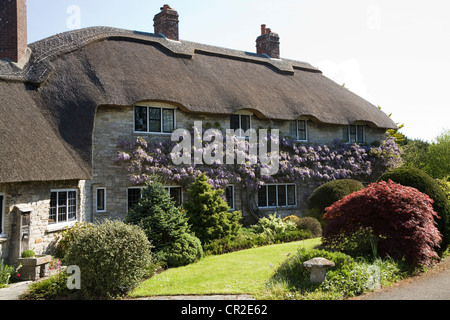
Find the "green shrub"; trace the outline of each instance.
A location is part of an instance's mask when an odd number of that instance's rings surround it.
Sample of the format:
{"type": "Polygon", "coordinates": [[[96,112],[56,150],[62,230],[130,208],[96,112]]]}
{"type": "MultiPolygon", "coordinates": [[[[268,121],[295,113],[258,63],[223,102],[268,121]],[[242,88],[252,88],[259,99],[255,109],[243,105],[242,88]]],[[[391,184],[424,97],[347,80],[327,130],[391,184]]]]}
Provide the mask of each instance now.
{"type": "Polygon", "coordinates": [[[203,256],[201,245],[198,245],[199,241],[192,235],[186,214],[181,208],[177,207],[167,191],[161,183],[155,180],[147,185],[142,191],[142,195],[137,206],[131,209],[126,217],[125,222],[142,227],[153,246],[158,260],[170,267],[181,266],[181,263],[188,264],[198,260],[203,256]]]}
{"type": "Polygon", "coordinates": [[[379,181],[388,181],[389,179],[401,185],[416,188],[421,192],[426,194],[434,201],[433,208],[437,213],[439,217],[435,219],[438,229],[442,235],[443,238],[439,252],[441,254],[450,245],[450,205],[444,192],[441,187],[437,184],[435,180],[426,173],[418,169],[404,167],[391,170],[382,175],[379,179],[379,181]]]}
{"type": "Polygon", "coordinates": [[[26,250],[22,252],[21,257],[24,258],[31,258],[35,257],[35,252],[32,250],[26,250]]]}
{"type": "MultiPolygon", "coordinates": [[[[342,180],[336,180],[328,182],[315,189],[308,199],[308,205],[309,209],[315,209],[319,214],[323,215],[325,209],[330,206],[337,201],[341,199],[345,196],[360,190],[364,188],[364,185],[360,182],[356,180],[350,179],[344,179],[342,180]]],[[[322,219],[321,215],[318,219],[322,219]]]]}
{"type": "Polygon", "coordinates": [[[170,267],[177,267],[187,265],[191,263],[195,262],[199,260],[203,257],[203,249],[200,240],[192,234],[184,233],[179,236],[175,241],[167,245],[157,252],[158,260],[163,261],[170,267]]]}
{"type": "Polygon", "coordinates": [[[201,174],[196,179],[187,192],[188,198],[184,205],[189,221],[196,236],[200,239],[203,244],[218,239],[236,235],[241,226],[239,222],[242,216],[240,211],[231,212],[227,203],[222,197],[224,191],[221,189],[215,189],[208,183],[208,179],[205,174],[201,174]]]}
{"type": "Polygon", "coordinates": [[[308,217],[301,217],[297,223],[297,228],[304,230],[309,230],[315,238],[316,237],[320,237],[322,234],[322,228],[320,223],[316,218],[308,217]]]}
{"type": "Polygon", "coordinates": [[[273,242],[275,241],[275,237],[279,234],[289,231],[293,231],[297,229],[296,223],[288,220],[284,221],[279,217],[277,217],[277,213],[273,214],[268,216],[260,219],[257,224],[256,224],[251,227],[254,232],[265,235],[269,239],[273,242]]]}
{"type": "Polygon", "coordinates": [[[302,289],[310,289],[318,287],[310,284],[310,271],[302,265],[303,263],[316,257],[321,257],[334,262],[336,266],[328,270],[333,270],[340,272],[353,269],[355,265],[355,260],[351,257],[345,254],[338,252],[332,252],[325,250],[316,249],[310,250],[300,249],[297,254],[288,259],[283,263],[280,266],[275,272],[272,280],[279,281],[283,281],[287,283],[289,288],[302,289]]]}
{"type": "Polygon", "coordinates": [[[70,246],[64,261],[66,265],[75,265],[79,267],[81,272],[81,295],[86,298],[112,298],[126,293],[141,281],[149,272],[148,268],[152,265],[151,245],[145,233],[140,227],[126,224],[121,221],[109,221],[81,230],[70,246]]]}
{"type": "Polygon", "coordinates": [[[77,222],[72,226],[69,228],[70,227],[66,227],[64,231],[61,232],[59,241],[56,249],[55,256],[58,257],[63,258],[67,252],[70,245],[72,241],[77,235],[80,231],[81,230],[92,227],[92,225],[87,223],[84,221],[82,222],[77,222]]]}
{"type": "Polygon", "coordinates": [[[4,264],[3,260],[0,259],[0,288],[4,287],[9,284],[11,277],[13,276],[15,272],[15,268],[11,266],[4,264]]]}
{"type": "Polygon", "coordinates": [[[68,273],[64,272],[60,272],[57,274],[52,276],[47,279],[41,281],[35,282],[30,285],[28,291],[20,298],[23,300],[45,300],[62,299],[66,299],[69,297],[77,298],[77,292],[72,291],[68,289],[67,285],[67,281],[69,277],[68,273]]]}

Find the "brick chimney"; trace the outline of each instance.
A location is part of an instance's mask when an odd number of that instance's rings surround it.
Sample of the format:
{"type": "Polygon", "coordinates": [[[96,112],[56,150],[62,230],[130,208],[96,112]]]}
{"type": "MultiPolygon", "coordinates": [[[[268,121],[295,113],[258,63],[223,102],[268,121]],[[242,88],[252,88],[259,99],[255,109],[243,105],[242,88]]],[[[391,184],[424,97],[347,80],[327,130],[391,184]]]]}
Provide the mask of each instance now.
{"type": "Polygon", "coordinates": [[[272,32],[270,28],[266,28],[264,23],[261,27],[261,34],[256,40],[257,54],[265,54],[272,58],[280,59],[280,36],[276,33],[272,32]]]}
{"type": "Polygon", "coordinates": [[[0,59],[7,58],[11,59],[14,62],[19,62],[25,54],[27,47],[27,11],[26,0],[0,0],[0,59]]]}
{"type": "Polygon", "coordinates": [[[179,28],[178,26],[179,22],[178,18],[179,16],[177,12],[168,5],[166,4],[161,8],[161,12],[155,15],[154,20],[154,34],[162,34],[169,39],[179,41],[179,28]]]}

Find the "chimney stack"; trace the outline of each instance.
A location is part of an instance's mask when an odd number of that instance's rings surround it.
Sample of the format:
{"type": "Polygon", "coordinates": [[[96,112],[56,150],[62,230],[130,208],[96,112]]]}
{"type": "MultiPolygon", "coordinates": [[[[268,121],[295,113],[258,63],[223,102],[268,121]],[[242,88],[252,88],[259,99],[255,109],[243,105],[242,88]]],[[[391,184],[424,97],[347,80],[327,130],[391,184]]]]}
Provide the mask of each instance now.
{"type": "Polygon", "coordinates": [[[0,59],[7,58],[16,63],[20,61],[25,54],[27,47],[27,11],[26,0],[0,0],[0,59]]]}
{"type": "Polygon", "coordinates": [[[179,28],[178,26],[179,22],[178,18],[179,16],[177,12],[168,5],[166,4],[161,8],[161,12],[155,15],[154,20],[154,34],[163,34],[166,38],[177,41],[179,40],[179,28]]]}
{"type": "Polygon", "coordinates": [[[280,38],[278,34],[272,32],[270,28],[266,28],[264,23],[261,27],[261,34],[256,40],[257,54],[265,54],[272,58],[280,59],[280,38]]]}

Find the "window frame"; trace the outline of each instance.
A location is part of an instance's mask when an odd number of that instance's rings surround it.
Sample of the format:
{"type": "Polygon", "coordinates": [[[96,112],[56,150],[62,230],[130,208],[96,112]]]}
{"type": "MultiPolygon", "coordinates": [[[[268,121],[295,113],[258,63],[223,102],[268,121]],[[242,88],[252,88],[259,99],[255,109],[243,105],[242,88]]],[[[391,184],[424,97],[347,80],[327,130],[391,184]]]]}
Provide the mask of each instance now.
{"type": "Polygon", "coordinates": [[[106,191],[107,193],[106,187],[97,187],[96,190],[96,194],[95,209],[97,213],[103,213],[107,211],[107,207],[106,203],[107,197],[106,191]],[[103,190],[103,209],[99,209],[99,191],[102,190],[103,190]]]}
{"type": "Polygon", "coordinates": [[[171,135],[176,129],[176,114],[177,108],[172,106],[163,106],[155,104],[147,104],[143,103],[141,104],[137,104],[133,106],[133,134],[144,134],[167,135],[171,135]],[[136,108],[146,108],[146,131],[136,131],[136,108]],[[150,131],[150,109],[159,109],[159,118],[160,122],[159,127],[159,131],[150,131]],[[169,110],[173,111],[172,121],[173,125],[172,131],[168,132],[169,131],[164,131],[165,124],[164,119],[164,110],[169,110]]]}
{"type": "Polygon", "coordinates": [[[344,127],[344,135],[346,139],[345,142],[348,143],[353,143],[362,144],[366,143],[366,125],[360,124],[353,124],[344,127]],[[362,131],[362,140],[360,140],[360,128],[362,131]],[[354,128],[355,133],[353,135],[352,132],[352,128],[354,128]],[[354,135],[355,137],[353,142],[351,138],[354,135]]]}
{"type": "Polygon", "coordinates": [[[236,210],[235,203],[235,186],[232,184],[228,185],[227,185],[225,189],[225,199],[227,203],[230,208],[230,211],[234,211],[236,210]],[[231,206],[229,202],[228,204],[227,193],[227,189],[228,189],[231,188],[231,192],[232,204],[231,206]]]}
{"type": "Polygon", "coordinates": [[[235,113],[230,115],[230,129],[235,131],[234,132],[238,131],[236,130],[241,130],[237,132],[242,133],[242,135],[237,135],[238,138],[243,138],[245,137],[245,133],[250,129],[252,129],[253,120],[252,118],[253,114],[249,112],[241,111],[237,113],[235,113]],[[244,117],[248,117],[249,121],[249,128],[246,130],[242,129],[242,119],[243,115],[244,117]],[[231,120],[233,116],[238,117],[239,117],[239,127],[237,128],[232,128],[232,120],[231,120]]]}
{"type": "Polygon", "coordinates": [[[67,189],[50,189],[50,207],[48,219],[48,225],[59,225],[70,224],[78,221],[79,216],[78,199],[78,190],[73,188],[67,189]],[[59,193],[66,193],[66,202],[65,206],[66,214],[65,212],[66,220],[63,221],[59,221],[59,210],[60,206],[59,201],[59,193]],[[69,202],[71,199],[68,194],[72,192],[76,193],[75,194],[75,204],[73,205],[75,208],[75,214],[74,212],[75,218],[73,219],[69,219],[69,209],[70,205],[69,202]],[[50,222],[50,218],[52,210],[52,202],[51,198],[53,193],[56,193],[57,197],[56,196],[55,218],[55,222],[50,222]]]}
{"type": "Polygon", "coordinates": [[[165,189],[168,191],[170,196],[172,197],[171,193],[171,189],[179,189],[180,195],[180,202],[179,206],[180,208],[183,204],[183,190],[181,186],[165,186],[165,189]]]}
{"type": "MultiPolygon", "coordinates": [[[[164,187],[169,193],[170,196],[170,189],[176,189],[174,188],[180,189],[180,199],[181,203],[180,204],[180,208],[183,204],[184,200],[183,194],[183,190],[181,186],[164,186],[164,187]]],[[[128,212],[130,208],[129,203],[129,191],[132,190],[138,190],[143,191],[141,190],[145,188],[145,186],[140,186],[142,187],[128,187],[127,190],[127,200],[126,204],[127,208],[127,212],[128,212]]],[[[140,197],[142,197],[142,193],[141,192],[140,197]]]]}
{"type": "Polygon", "coordinates": [[[283,184],[284,183],[280,183],[276,184],[267,184],[259,188],[265,188],[266,192],[265,193],[266,202],[266,206],[260,206],[259,200],[259,189],[257,195],[257,200],[256,202],[259,209],[263,209],[286,208],[294,208],[298,207],[297,194],[297,188],[296,184],[289,183],[283,184]],[[269,200],[269,187],[271,186],[275,186],[275,197],[276,205],[274,206],[269,205],[270,201],[269,200]],[[280,186],[284,186],[285,190],[285,200],[286,205],[282,206],[279,205],[279,188],[280,186]],[[289,194],[288,187],[293,185],[294,189],[295,198],[295,204],[290,205],[289,202],[289,194]]]}
{"type": "Polygon", "coordinates": [[[308,120],[306,119],[297,119],[296,122],[296,137],[297,141],[302,142],[308,142],[309,137],[308,130],[308,120]],[[305,139],[300,139],[299,134],[299,122],[304,122],[304,128],[305,139]]]}

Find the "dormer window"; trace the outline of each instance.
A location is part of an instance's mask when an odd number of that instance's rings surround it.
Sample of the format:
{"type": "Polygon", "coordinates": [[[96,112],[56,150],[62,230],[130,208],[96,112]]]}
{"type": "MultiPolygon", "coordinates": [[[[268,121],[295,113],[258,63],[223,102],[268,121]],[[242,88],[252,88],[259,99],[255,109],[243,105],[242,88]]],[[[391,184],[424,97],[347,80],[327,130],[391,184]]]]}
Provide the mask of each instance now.
{"type": "Polygon", "coordinates": [[[157,133],[170,134],[174,131],[175,127],[175,109],[167,107],[156,107],[150,106],[138,105],[134,107],[134,131],[137,133],[157,133]]]}
{"type": "Polygon", "coordinates": [[[234,114],[230,116],[230,129],[235,130],[241,129],[244,132],[251,128],[251,115],[234,114]]]}

